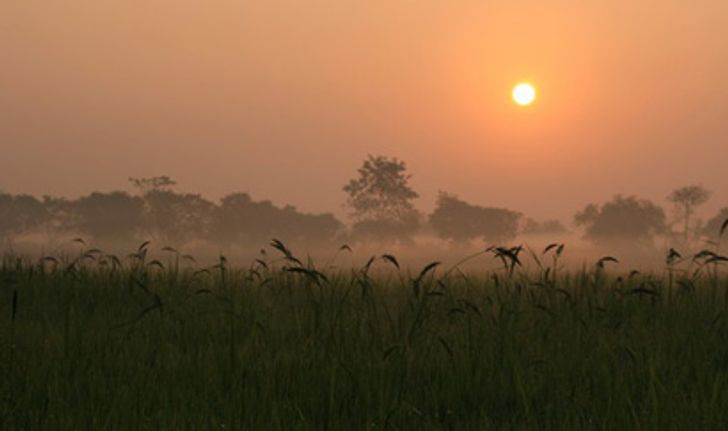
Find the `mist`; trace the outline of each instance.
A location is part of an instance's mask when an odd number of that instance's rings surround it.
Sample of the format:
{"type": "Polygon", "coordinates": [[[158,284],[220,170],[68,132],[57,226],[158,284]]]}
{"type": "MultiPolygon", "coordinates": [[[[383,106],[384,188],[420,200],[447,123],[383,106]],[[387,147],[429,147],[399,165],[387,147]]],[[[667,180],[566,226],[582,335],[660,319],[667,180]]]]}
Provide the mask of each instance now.
{"type": "Polygon", "coordinates": [[[77,198],[0,194],[0,239],[5,249],[37,258],[47,255],[82,256],[90,250],[108,256],[126,256],[143,249],[155,260],[182,260],[195,265],[212,265],[223,256],[241,267],[259,261],[285,263],[289,252],[280,253],[278,243],[297,256],[331,268],[358,267],[387,256],[408,269],[436,261],[462,269],[487,271],[499,267],[499,251],[513,250],[526,256],[520,265],[538,269],[555,256],[570,269],[593,265],[605,256],[615,257],[627,269],[658,269],[664,267],[667,256],[677,249],[686,254],[708,248],[718,250],[728,216],[728,206],[707,218],[701,216],[713,193],[702,185],[688,185],[677,189],[664,198],[665,204],[632,195],[616,195],[604,202],[588,202],[569,219],[537,219],[517,210],[466,201],[454,193],[440,191],[431,213],[424,213],[414,203],[420,194],[412,188],[407,163],[396,158],[369,155],[340,191],[347,215],[343,219],[332,213],[307,213],[291,205],[278,205],[245,192],[232,192],[217,201],[183,190],[171,176],[129,177],[127,190],[105,192],[95,191],[77,198]]]}
{"type": "Polygon", "coordinates": [[[585,203],[609,201],[616,193],[637,195],[662,203],[671,190],[686,184],[703,184],[714,191],[713,197],[702,209],[709,218],[728,202],[724,164],[728,134],[722,115],[728,108],[728,89],[721,83],[728,70],[723,44],[727,37],[728,6],[723,1],[669,2],[551,2],[548,7],[533,1],[484,4],[469,0],[455,5],[432,1],[386,3],[252,1],[56,2],[32,0],[4,2],[0,7],[0,48],[7,58],[0,73],[0,149],[0,189],[13,194],[65,196],[74,199],[95,191],[128,190],[127,178],[166,174],[177,180],[184,191],[215,201],[238,190],[280,206],[292,205],[307,213],[330,213],[346,219],[341,188],[369,153],[406,159],[419,198],[414,205],[424,213],[432,212],[440,189],[452,192],[469,202],[514,209],[535,218],[569,220],[585,203]],[[528,111],[516,108],[508,93],[519,80],[532,80],[539,89],[539,101],[528,111]]]}
{"type": "Polygon", "coordinates": [[[205,429],[442,430],[728,429],[728,281],[726,243],[728,232],[728,54],[727,0],[59,0],[0,0],[0,421],[2,429],[205,429]]]}

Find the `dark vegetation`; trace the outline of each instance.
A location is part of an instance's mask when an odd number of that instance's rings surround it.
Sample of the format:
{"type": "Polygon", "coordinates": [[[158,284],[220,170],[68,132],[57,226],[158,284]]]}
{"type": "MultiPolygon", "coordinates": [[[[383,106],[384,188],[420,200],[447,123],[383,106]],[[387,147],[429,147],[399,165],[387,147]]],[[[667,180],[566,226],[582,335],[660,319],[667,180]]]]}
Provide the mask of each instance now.
{"type": "Polygon", "coordinates": [[[448,193],[441,192],[438,197],[435,211],[430,216],[430,223],[438,236],[455,241],[467,241],[476,238],[482,238],[489,243],[500,243],[512,240],[517,236],[521,214],[507,209],[499,208],[487,208],[469,204],[448,193]]]}
{"type": "Polygon", "coordinates": [[[575,215],[574,220],[578,226],[584,226],[586,238],[598,243],[612,246],[614,242],[629,238],[634,242],[641,245],[645,244],[651,245],[655,236],[666,232],[666,218],[663,209],[648,200],[640,200],[635,197],[625,197],[618,195],[612,200],[600,206],[592,204],[588,205],[585,209],[575,215]]]}
{"type": "MultiPolygon", "coordinates": [[[[471,204],[450,193],[441,192],[432,213],[423,215],[413,205],[418,196],[410,185],[405,162],[380,156],[368,156],[355,176],[344,187],[350,223],[344,223],[330,214],[305,214],[290,206],[279,207],[268,201],[256,201],[245,193],[232,193],[214,203],[199,195],[175,191],[176,183],[170,177],[129,178],[135,193],[120,191],[105,193],[96,192],[74,200],[47,196],[40,200],[31,196],[0,193],[0,240],[7,245],[20,238],[37,235],[45,242],[79,236],[94,244],[127,246],[150,238],[159,244],[179,247],[198,240],[223,245],[235,245],[256,250],[271,237],[283,238],[291,244],[319,244],[329,248],[336,244],[366,242],[411,244],[418,233],[429,232],[456,245],[480,240],[490,244],[505,243],[523,234],[562,239],[569,231],[559,220],[536,221],[510,209],[471,204]]],[[[649,200],[618,195],[608,202],[588,205],[574,216],[574,225],[582,230],[585,239],[608,250],[626,243],[633,249],[656,251],[656,239],[665,248],[670,246],[695,249],[712,240],[728,210],[724,209],[705,224],[695,217],[695,210],[709,199],[709,192],[701,186],[687,186],[676,190],[666,198],[674,210],[674,217],[668,217],[661,206],[649,200]]]]}
{"type": "Polygon", "coordinates": [[[405,163],[395,159],[390,160],[384,157],[374,157],[370,156],[358,171],[358,176],[350,181],[342,190],[348,194],[347,204],[351,211],[350,215],[353,221],[352,232],[355,237],[382,240],[408,241],[418,228],[420,223],[420,215],[411,202],[419,196],[409,187],[405,163]]]}
{"type": "Polygon", "coordinates": [[[433,262],[411,273],[393,255],[375,256],[360,267],[319,269],[313,262],[300,259],[282,242],[274,240],[269,251],[246,268],[232,266],[224,256],[212,267],[198,267],[194,259],[165,247],[166,258],[152,259],[147,241],[125,258],[85,247],[73,257],[46,256],[36,262],[9,255],[0,263],[0,430],[128,429],[405,430],[592,430],[715,430],[728,428],[728,280],[721,268],[728,259],[711,249],[687,257],[672,248],[666,257],[664,270],[651,273],[627,272],[614,257],[606,256],[579,271],[567,271],[560,265],[566,246],[554,243],[539,252],[522,247],[491,247],[471,257],[485,270],[470,274],[433,262]]]}
{"type": "Polygon", "coordinates": [[[522,234],[545,236],[567,232],[559,221],[537,222],[509,209],[471,204],[449,193],[440,193],[435,210],[427,217],[417,212],[404,162],[371,156],[345,188],[352,219],[348,227],[329,214],[307,214],[234,192],[215,204],[198,195],[174,191],[175,182],[167,177],[131,179],[136,192],[95,193],[73,200],[0,194],[0,235],[7,241],[34,234],[51,240],[76,235],[76,251],[35,259],[8,253],[0,264],[0,430],[150,429],[453,430],[728,429],[728,284],[720,245],[728,227],[728,208],[702,225],[695,217],[695,209],[707,200],[708,192],[696,185],[676,190],[668,199],[676,211],[672,219],[654,202],[620,195],[605,203],[589,205],[574,218],[587,240],[606,247],[627,239],[635,248],[652,248],[658,236],[671,244],[660,268],[646,273],[623,267],[618,256],[605,256],[575,271],[564,266],[565,244],[559,241],[537,251],[525,245],[484,247],[452,267],[433,262],[414,272],[393,254],[374,256],[357,266],[339,266],[336,259],[364,241],[411,243],[414,235],[426,229],[455,244],[478,240],[504,245],[522,234]],[[286,244],[276,239],[247,266],[233,265],[222,255],[214,266],[204,266],[175,246],[201,240],[258,247],[272,238],[286,238],[286,244]],[[324,264],[294,254],[295,244],[345,241],[324,264]],[[106,242],[135,245],[131,255],[114,254],[95,247],[106,242]]]}

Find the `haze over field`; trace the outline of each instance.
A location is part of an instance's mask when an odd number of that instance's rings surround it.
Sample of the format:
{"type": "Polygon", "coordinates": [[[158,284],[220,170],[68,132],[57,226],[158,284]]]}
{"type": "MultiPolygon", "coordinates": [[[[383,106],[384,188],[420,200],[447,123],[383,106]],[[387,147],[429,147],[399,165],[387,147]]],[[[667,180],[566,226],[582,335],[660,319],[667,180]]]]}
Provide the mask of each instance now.
{"type": "Polygon", "coordinates": [[[728,152],[728,102],[726,41],[728,37],[728,3],[720,0],[678,1],[518,1],[498,2],[265,0],[261,1],[185,1],[11,0],[0,3],[0,113],[0,186],[5,192],[78,196],[94,190],[129,189],[126,177],[168,174],[186,189],[215,199],[235,190],[311,212],[331,211],[343,216],[341,189],[368,154],[384,154],[405,160],[420,198],[414,204],[424,211],[432,211],[438,190],[450,191],[473,203],[511,208],[536,217],[569,219],[588,202],[605,201],[617,193],[634,194],[661,202],[672,189],[685,184],[703,184],[715,193],[703,209],[707,218],[728,202],[726,159],[728,152]],[[533,82],[540,96],[529,109],[518,108],[509,98],[513,85],[522,80],[533,82]]]}
{"type": "Polygon", "coordinates": [[[728,430],[728,3],[723,0],[0,0],[0,430],[152,429],[173,430],[728,430]]]}

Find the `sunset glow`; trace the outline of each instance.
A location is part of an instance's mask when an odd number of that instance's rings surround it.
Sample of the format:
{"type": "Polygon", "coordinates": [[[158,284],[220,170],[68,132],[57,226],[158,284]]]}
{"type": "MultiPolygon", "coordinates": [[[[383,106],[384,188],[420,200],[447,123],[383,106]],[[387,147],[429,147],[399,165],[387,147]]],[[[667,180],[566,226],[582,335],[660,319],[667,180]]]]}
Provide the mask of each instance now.
{"type": "Polygon", "coordinates": [[[585,429],[728,429],[728,120],[728,50],[728,0],[384,1],[340,0],[0,0],[0,137],[0,333],[8,339],[0,355],[0,429],[70,430],[93,428],[223,429],[585,429]]]}
{"type": "MultiPolygon", "coordinates": [[[[194,2],[173,0],[125,2],[23,0],[2,2],[0,46],[10,59],[0,70],[0,82],[8,82],[0,94],[2,146],[8,156],[0,158],[0,191],[9,193],[79,197],[91,189],[130,191],[127,177],[167,175],[179,182],[180,189],[217,199],[234,190],[313,213],[330,211],[345,219],[339,181],[348,177],[368,153],[396,156],[408,162],[421,199],[416,203],[422,212],[432,209],[439,189],[456,192],[463,198],[511,207],[535,218],[558,217],[570,222],[577,206],[620,191],[659,200],[677,181],[674,171],[683,172],[689,181],[710,185],[728,182],[725,168],[728,97],[721,83],[728,71],[724,40],[728,40],[728,2],[716,0],[689,2],[627,1],[523,2],[379,2],[266,0],[194,2]],[[620,166],[620,176],[607,180],[597,173],[607,163],[620,166]],[[306,192],[292,189],[288,178],[306,178],[306,192]],[[483,185],[496,179],[509,185],[483,193],[483,185]],[[645,175],[641,166],[654,163],[667,167],[645,175]],[[64,164],[48,155],[61,150],[64,164]],[[301,163],[304,156],[318,162],[301,163]]],[[[709,212],[728,206],[728,190],[716,187],[709,212]]]]}

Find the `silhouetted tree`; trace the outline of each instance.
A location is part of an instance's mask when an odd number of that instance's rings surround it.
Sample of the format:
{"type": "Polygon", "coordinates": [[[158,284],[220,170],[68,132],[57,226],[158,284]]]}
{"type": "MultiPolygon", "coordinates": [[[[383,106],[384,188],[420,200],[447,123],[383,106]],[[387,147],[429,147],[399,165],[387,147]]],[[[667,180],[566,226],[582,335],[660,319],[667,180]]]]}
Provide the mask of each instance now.
{"type": "Polygon", "coordinates": [[[0,240],[5,241],[11,241],[17,236],[28,232],[38,227],[45,222],[47,215],[42,203],[32,196],[26,195],[13,195],[0,193],[0,240]]]}
{"type": "Polygon", "coordinates": [[[105,243],[114,242],[114,243],[135,241],[142,228],[142,224],[144,220],[144,201],[138,197],[131,196],[125,192],[118,191],[109,193],[102,193],[96,192],[71,202],[72,209],[75,226],[80,233],[89,235],[99,242],[105,243]]]}
{"type": "Polygon", "coordinates": [[[74,230],[78,222],[78,216],[75,212],[73,206],[73,202],[61,197],[53,197],[46,195],[43,199],[42,203],[46,211],[47,217],[41,228],[47,237],[52,242],[57,241],[61,235],[67,234],[74,230]]]}
{"type": "Polygon", "coordinates": [[[222,198],[214,213],[211,234],[215,240],[229,244],[249,244],[269,240],[275,233],[275,215],[276,209],[270,201],[256,202],[246,193],[233,193],[222,198]]]}
{"type": "Polygon", "coordinates": [[[675,207],[679,215],[678,221],[682,221],[684,224],[683,232],[685,245],[689,242],[690,236],[690,219],[694,213],[696,208],[709,200],[710,196],[710,192],[702,186],[698,185],[692,185],[679,188],[673,191],[667,198],[675,207]]]}
{"type": "Polygon", "coordinates": [[[196,238],[201,238],[205,236],[208,230],[215,205],[197,194],[183,194],[161,189],[153,189],[144,194],[146,233],[153,236],[157,240],[166,245],[180,244],[196,238]]]}
{"type": "MultiPolygon", "coordinates": [[[[721,229],[728,218],[728,207],[724,207],[713,217],[707,221],[705,225],[702,230],[703,235],[707,237],[712,240],[717,240],[720,234],[721,229]]],[[[723,235],[728,235],[728,229],[723,235]]]]}
{"type": "Polygon", "coordinates": [[[351,210],[350,215],[354,222],[353,230],[356,236],[360,236],[381,239],[391,239],[408,240],[418,227],[419,223],[419,214],[411,202],[419,196],[408,184],[410,177],[406,172],[406,164],[396,159],[369,155],[358,170],[358,177],[349,181],[342,189],[348,194],[347,204],[351,210]]]}
{"type": "Polygon", "coordinates": [[[294,206],[287,205],[277,213],[276,223],[280,232],[278,237],[289,239],[290,241],[302,243],[318,243],[332,240],[342,229],[342,225],[331,213],[315,214],[308,214],[299,212],[294,206]]]}
{"type": "Polygon", "coordinates": [[[281,209],[276,207],[269,201],[255,201],[246,193],[234,193],[224,197],[215,210],[212,226],[211,237],[216,240],[228,244],[251,245],[257,246],[268,241],[272,238],[280,238],[287,242],[303,241],[310,242],[318,242],[332,239],[342,227],[341,223],[330,214],[305,214],[298,212],[293,206],[287,206],[281,209]]]}
{"type": "Polygon", "coordinates": [[[665,232],[666,227],[664,210],[649,200],[641,200],[633,196],[627,197],[618,195],[610,201],[600,206],[593,204],[588,205],[585,209],[575,215],[575,224],[585,227],[585,238],[596,243],[609,245],[615,243],[626,241],[633,241],[643,244],[652,244],[655,235],[665,232]]]}
{"type": "Polygon", "coordinates": [[[430,223],[439,237],[457,242],[463,242],[478,237],[492,243],[501,243],[515,238],[518,228],[518,224],[521,214],[507,209],[482,207],[473,205],[461,200],[454,195],[440,191],[437,201],[436,208],[430,216],[430,223]]]}
{"type": "Polygon", "coordinates": [[[142,196],[151,191],[168,190],[178,183],[167,176],[155,176],[157,177],[140,178],[130,177],[129,180],[133,187],[137,188],[142,196]]]}
{"type": "Polygon", "coordinates": [[[145,178],[129,178],[130,183],[138,190],[145,203],[145,233],[166,245],[179,244],[208,235],[213,213],[216,206],[198,194],[178,193],[171,190],[177,183],[168,176],[156,176],[145,178]]]}

